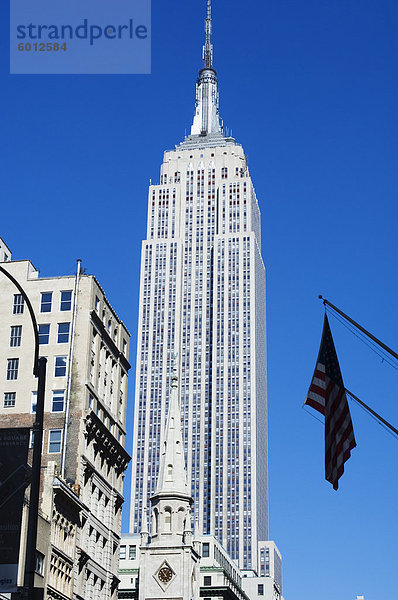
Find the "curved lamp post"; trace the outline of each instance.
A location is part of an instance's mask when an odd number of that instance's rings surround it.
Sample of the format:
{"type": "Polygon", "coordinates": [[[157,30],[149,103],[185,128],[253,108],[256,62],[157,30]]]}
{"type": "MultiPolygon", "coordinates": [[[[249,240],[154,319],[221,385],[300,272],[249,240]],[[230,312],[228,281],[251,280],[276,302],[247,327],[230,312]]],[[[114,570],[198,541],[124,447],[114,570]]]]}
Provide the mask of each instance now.
{"type": "Polygon", "coordinates": [[[33,427],[33,448],[32,471],[29,508],[25,564],[24,587],[24,596],[30,600],[34,600],[34,581],[36,561],[36,550],[38,519],[41,463],[43,428],[45,387],[46,367],[47,359],[43,357],[39,357],[39,340],[37,323],[33,308],[29,299],[23,288],[15,278],[6,270],[0,266],[0,270],[16,287],[23,297],[28,308],[32,322],[35,339],[35,347],[34,356],[33,373],[38,379],[36,417],[33,427]]]}

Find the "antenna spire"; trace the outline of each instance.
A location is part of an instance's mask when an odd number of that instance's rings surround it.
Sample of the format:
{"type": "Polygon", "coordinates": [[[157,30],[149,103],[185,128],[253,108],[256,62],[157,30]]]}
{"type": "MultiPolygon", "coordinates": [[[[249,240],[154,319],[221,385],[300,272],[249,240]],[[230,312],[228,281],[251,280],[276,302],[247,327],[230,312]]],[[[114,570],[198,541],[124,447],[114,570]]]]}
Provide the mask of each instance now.
{"type": "Polygon", "coordinates": [[[199,72],[196,88],[196,108],[193,123],[191,129],[191,135],[199,135],[204,136],[210,134],[218,134],[222,133],[220,123],[218,107],[219,101],[218,89],[216,72],[213,66],[213,47],[211,41],[212,24],[211,9],[211,0],[207,0],[207,10],[205,22],[206,38],[203,48],[203,65],[199,72]]]}
{"type": "Polygon", "coordinates": [[[211,43],[212,22],[211,13],[211,0],[207,0],[207,14],[205,22],[206,39],[205,44],[203,48],[203,54],[204,68],[213,68],[213,47],[211,43]]]}

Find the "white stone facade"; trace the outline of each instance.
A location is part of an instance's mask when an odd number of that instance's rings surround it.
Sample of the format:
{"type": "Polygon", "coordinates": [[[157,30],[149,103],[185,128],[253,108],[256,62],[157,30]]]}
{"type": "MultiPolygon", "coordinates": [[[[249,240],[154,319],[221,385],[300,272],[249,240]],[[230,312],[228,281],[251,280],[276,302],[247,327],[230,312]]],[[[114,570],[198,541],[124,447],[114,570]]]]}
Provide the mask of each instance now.
{"type": "Polygon", "coordinates": [[[195,514],[199,516],[199,530],[216,536],[242,568],[257,568],[257,540],[268,538],[267,429],[265,314],[265,272],[260,251],[260,215],[257,201],[242,147],[233,140],[221,137],[214,140],[214,146],[203,147],[200,140],[185,142],[174,150],[165,153],[160,175],[160,185],[150,185],[149,194],[147,239],[143,243],[142,252],[136,386],[133,465],[138,465],[133,473],[131,531],[140,531],[142,509],[155,489],[159,464],[160,433],[167,409],[168,397],[162,399],[161,390],[167,389],[170,373],[170,358],[177,347],[181,350],[181,392],[183,431],[188,478],[191,482],[195,514]]]}
{"type": "MultiPolygon", "coordinates": [[[[203,535],[198,538],[198,551],[201,555],[199,575],[200,597],[222,600],[226,598],[237,600],[283,600],[281,590],[276,583],[271,569],[267,576],[259,577],[253,572],[241,571],[225,550],[213,536],[203,535]]],[[[139,576],[141,565],[141,539],[139,534],[122,534],[121,545],[121,555],[119,573],[120,582],[119,591],[119,598],[137,599],[140,580],[139,576]]],[[[279,552],[273,541],[267,543],[272,550],[279,552]]]]}

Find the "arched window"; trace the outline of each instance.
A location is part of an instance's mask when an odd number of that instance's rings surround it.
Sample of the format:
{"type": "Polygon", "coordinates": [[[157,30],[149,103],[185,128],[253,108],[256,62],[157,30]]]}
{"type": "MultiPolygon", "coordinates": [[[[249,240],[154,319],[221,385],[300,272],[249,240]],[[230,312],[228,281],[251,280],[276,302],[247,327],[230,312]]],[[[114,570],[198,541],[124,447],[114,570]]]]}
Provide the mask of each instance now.
{"type": "Polygon", "coordinates": [[[152,515],[152,534],[157,534],[158,532],[159,514],[158,510],[159,509],[155,508],[152,515]]]}
{"type": "Polygon", "coordinates": [[[165,528],[165,532],[171,532],[171,508],[167,507],[164,512],[165,515],[164,520],[165,528]]]}
{"type": "Polygon", "coordinates": [[[185,531],[185,509],[182,507],[181,506],[178,510],[178,523],[180,533],[185,531]]]}

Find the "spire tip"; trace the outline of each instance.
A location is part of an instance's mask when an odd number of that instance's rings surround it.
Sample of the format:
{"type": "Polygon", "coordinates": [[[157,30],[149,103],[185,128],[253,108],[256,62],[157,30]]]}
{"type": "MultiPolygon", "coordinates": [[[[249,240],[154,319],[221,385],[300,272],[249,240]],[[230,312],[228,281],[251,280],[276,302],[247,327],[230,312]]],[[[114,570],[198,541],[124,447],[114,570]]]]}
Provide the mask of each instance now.
{"type": "Polygon", "coordinates": [[[205,44],[203,49],[203,53],[204,67],[207,68],[213,68],[213,47],[211,43],[212,20],[211,13],[211,0],[207,0],[207,14],[205,22],[206,39],[205,44]]]}

